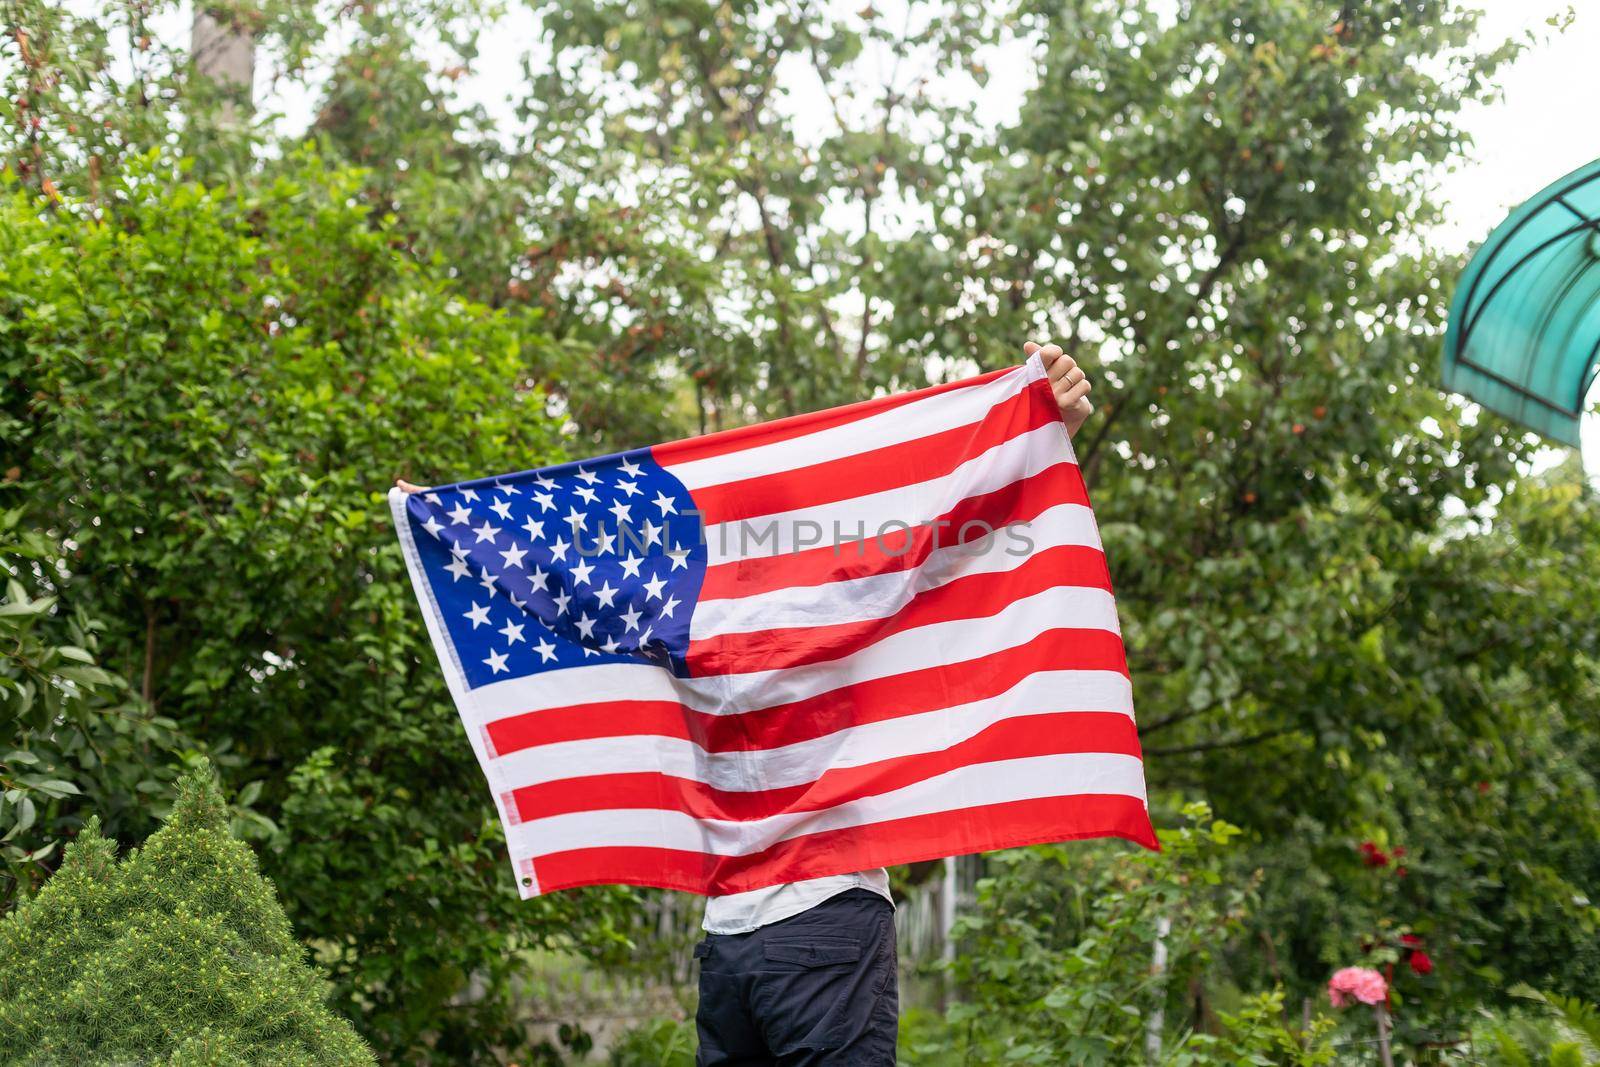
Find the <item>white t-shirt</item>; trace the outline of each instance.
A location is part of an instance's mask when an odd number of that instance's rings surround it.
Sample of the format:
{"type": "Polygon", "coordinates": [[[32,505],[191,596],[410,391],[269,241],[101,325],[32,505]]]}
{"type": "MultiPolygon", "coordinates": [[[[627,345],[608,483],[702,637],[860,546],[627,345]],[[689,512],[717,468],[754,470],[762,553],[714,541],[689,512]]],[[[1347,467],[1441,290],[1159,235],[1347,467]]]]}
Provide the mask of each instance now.
{"type": "Polygon", "coordinates": [[[850,889],[863,888],[878,893],[892,903],[887,870],[880,868],[873,870],[788,883],[740,893],[708,897],[702,926],[709,934],[742,934],[796,915],[850,889]]]}

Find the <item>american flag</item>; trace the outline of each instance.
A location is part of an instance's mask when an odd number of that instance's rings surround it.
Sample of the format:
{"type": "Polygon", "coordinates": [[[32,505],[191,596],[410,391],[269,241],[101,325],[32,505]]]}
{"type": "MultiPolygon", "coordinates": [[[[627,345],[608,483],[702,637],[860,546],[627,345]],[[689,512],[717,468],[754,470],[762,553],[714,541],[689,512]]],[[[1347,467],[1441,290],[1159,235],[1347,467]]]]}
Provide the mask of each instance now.
{"type": "Polygon", "coordinates": [[[1037,355],[1023,365],[960,382],[605,457],[389,497],[409,570],[449,687],[502,818],[517,883],[524,897],[586,884],[627,883],[716,895],[885,865],[1048,841],[1116,835],[1154,848],[1127,667],[1107,567],[1085,487],[1037,355]]]}

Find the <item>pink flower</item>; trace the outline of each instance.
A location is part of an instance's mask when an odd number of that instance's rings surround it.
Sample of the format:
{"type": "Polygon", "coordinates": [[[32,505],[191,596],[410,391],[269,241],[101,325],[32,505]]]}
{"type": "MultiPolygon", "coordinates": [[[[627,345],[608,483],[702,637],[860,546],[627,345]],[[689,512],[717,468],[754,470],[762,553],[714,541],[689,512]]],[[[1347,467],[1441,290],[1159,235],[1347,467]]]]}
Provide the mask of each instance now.
{"type": "Polygon", "coordinates": [[[1328,992],[1331,1004],[1335,1007],[1344,1007],[1353,1000],[1368,1004],[1378,1004],[1387,998],[1387,985],[1382,975],[1377,971],[1369,968],[1347,967],[1336,972],[1329,981],[1328,992]]]}

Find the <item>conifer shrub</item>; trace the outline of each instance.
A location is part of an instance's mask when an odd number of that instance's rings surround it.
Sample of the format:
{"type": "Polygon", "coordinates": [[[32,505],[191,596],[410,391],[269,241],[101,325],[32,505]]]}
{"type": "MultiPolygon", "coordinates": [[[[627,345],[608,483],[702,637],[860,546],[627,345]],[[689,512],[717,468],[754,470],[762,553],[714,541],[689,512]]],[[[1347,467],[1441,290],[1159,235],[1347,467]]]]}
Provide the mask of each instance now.
{"type": "Polygon", "coordinates": [[[229,833],[226,807],[206,764],[185,777],[169,821],[121,862],[93,817],[67,850],[60,868],[38,894],[0,921],[0,1061],[7,1064],[330,1065],[375,1064],[374,1056],[349,1023],[329,1009],[327,981],[309,961],[252,850],[229,833]]]}

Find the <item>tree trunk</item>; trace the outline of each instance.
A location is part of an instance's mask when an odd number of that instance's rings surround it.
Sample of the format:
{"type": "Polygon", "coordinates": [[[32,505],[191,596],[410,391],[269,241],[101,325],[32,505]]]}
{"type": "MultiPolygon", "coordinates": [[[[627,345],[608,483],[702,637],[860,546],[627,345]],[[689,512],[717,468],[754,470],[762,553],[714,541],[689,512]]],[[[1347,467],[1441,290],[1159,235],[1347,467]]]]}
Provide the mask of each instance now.
{"type": "Polygon", "coordinates": [[[212,81],[222,98],[217,118],[222,125],[235,126],[251,112],[254,71],[254,35],[226,12],[197,6],[192,27],[191,52],[196,73],[212,81]]]}

